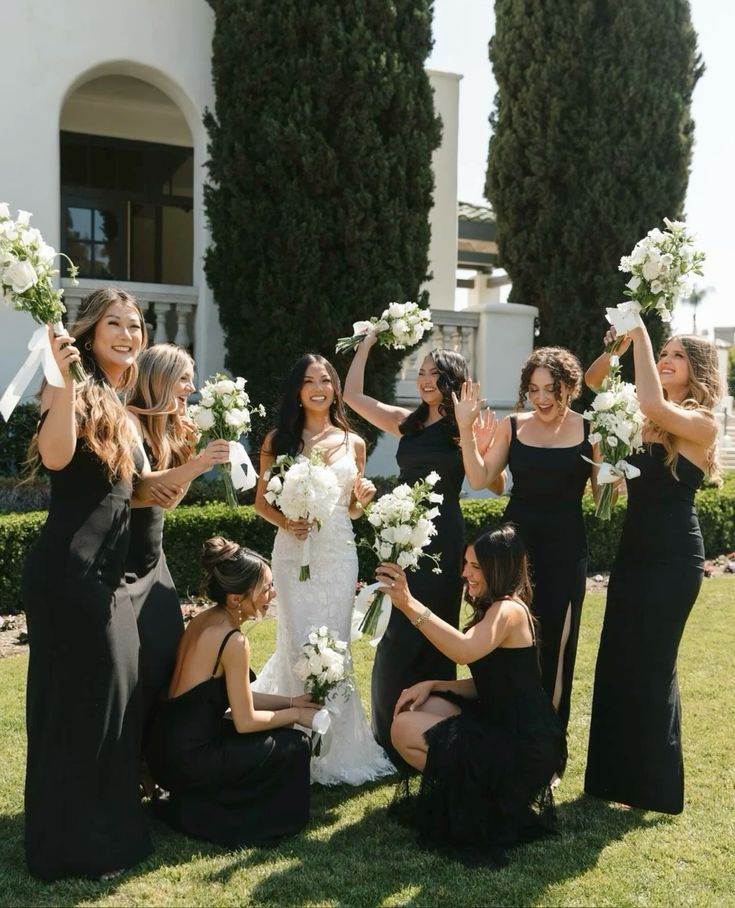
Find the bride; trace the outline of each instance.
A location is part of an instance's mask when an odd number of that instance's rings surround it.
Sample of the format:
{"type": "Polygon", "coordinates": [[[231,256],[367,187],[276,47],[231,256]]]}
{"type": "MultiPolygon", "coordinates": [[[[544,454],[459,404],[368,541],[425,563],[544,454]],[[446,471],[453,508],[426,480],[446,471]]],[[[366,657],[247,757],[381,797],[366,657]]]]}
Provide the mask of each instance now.
{"type": "MultiPolygon", "coordinates": [[[[256,489],[255,508],[258,514],[278,527],[272,555],[272,569],[277,601],[277,650],[264,667],[252,689],[265,693],[277,691],[289,696],[303,693],[303,684],[292,672],[310,630],[325,624],[336,638],[349,642],[354,598],[358,574],[358,561],[351,522],[373,498],[376,486],[362,476],[366,458],[365,441],[350,430],[344,408],[339,379],[332,364],[319,354],[306,354],[295,363],[286,381],[275,428],[265,438],[261,452],[259,481],[256,489]],[[265,475],[279,454],[308,456],[315,448],[335,474],[341,487],[341,495],[333,514],[318,529],[310,527],[306,520],[289,520],[265,500],[265,475]],[[298,580],[303,542],[310,533],[310,580],[298,580]]],[[[395,772],[392,764],[373,738],[356,690],[347,690],[332,696],[329,702],[333,720],[328,743],[311,763],[311,780],[326,785],[345,783],[356,785],[395,772]]],[[[348,662],[351,671],[351,656],[348,649],[348,662]]]]}

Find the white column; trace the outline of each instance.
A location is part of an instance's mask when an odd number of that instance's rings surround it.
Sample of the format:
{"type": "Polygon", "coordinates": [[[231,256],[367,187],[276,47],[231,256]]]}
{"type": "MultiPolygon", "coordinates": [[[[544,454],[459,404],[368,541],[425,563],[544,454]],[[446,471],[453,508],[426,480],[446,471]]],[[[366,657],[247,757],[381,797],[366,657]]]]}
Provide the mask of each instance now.
{"type": "Polygon", "coordinates": [[[193,308],[192,304],[184,303],[174,303],[177,323],[177,329],[174,341],[177,345],[188,349],[191,344],[191,340],[188,329],[188,317],[193,308]]]}
{"type": "Polygon", "coordinates": [[[155,302],[153,306],[156,317],[156,328],[154,338],[154,344],[164,343],[168,343],[169,339],[166,324],[166,316],[171,307],[170,303],[155,302]]]}

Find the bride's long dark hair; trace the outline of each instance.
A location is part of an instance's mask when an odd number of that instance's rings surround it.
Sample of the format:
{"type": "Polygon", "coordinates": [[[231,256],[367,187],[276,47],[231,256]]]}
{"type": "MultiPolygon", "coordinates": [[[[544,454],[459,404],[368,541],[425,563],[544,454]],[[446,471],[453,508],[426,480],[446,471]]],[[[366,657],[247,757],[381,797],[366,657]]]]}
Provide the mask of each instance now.
{"type": "Polygon", "coordinates": [[[324,357],[318,354],[308,353],[301,357],[293,366],[285,381],[274,429],[267,452],[275,457],[283,454],[294,456],[302,451],[304,446],[303,433],[305,418],[300,396],[305,374],[310,365],[317,363],[323,366],[329,375],[334,391],[334,400],[330,408],[329,415],[332,424],[346,433],[352,431],[345,410],[340,379],[333,365],[324,357]]]}

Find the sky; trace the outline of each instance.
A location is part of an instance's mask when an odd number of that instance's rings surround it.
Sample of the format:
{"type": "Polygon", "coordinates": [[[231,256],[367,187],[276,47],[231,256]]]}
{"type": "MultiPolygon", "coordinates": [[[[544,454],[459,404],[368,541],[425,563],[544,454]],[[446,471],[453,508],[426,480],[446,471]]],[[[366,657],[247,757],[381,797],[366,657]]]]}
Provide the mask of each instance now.
{"type": "MultiPolygon", "coordinates": [[[[686,206],[686,220],[697,241],[696,245],[707,254],[703,277],[697,279],[698,286],[709,289],[697,312],[697,330],[735,324],[735,156],[735,4],[730,0],[690,0],[692,17],[706,69],[695,90],[693,105],[695,125],[695,143],[686,206]]],[[[434,47],[427,64],[429,68],[459,73],[463,76],[460,86],[458,191],[460,201],[485,204],[483,192],[490,130],[488,120],[496,88],[488,58],[487,45],[494,28],[493,0],[435,0],[434,47]]],[[[680,303],[675,310],[673,328],[678,332],[692,331],[692,308],[680,303]]]]}

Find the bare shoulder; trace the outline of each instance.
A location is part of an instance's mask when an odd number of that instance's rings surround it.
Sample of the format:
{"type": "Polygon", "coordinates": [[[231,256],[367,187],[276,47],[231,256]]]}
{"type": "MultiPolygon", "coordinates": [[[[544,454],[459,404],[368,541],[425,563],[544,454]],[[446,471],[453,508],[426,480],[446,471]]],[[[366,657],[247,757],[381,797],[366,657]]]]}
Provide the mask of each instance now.
{"type": "Polygon", "coordinates": [[[353,450],[356,455],[365,455],[366,451],[366,444],[364,439],[359,434],[352,432],[348,432],[348,438],[353,450]]]}

